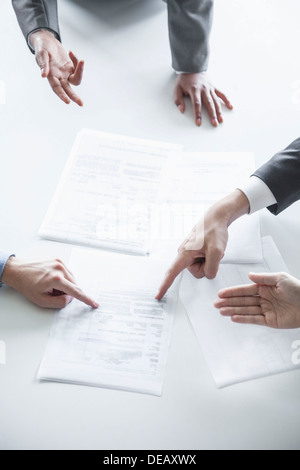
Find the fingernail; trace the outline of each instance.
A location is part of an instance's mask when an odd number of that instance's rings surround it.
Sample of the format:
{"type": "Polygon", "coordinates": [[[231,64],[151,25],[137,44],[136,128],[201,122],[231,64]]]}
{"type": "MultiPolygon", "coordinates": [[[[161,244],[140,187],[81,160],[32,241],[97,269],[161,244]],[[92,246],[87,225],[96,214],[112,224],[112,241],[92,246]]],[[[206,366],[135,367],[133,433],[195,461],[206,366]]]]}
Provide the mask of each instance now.
{"type": "Polygon", "coordinates": [[[100,307],[100,304],[96,302],[93,303],[93,308],[97,309],[98,308],[100,307]]]}
{"type": "Polygon", "coordinates": [[[218,127],[218,123],[217,119],[214,119],[213,121],[213,125],[216,127],[218,127]]]}
{"type": "Polygon", "coordinates": [[[219,115],[219,123],[223,123],[223,116],[221,115],[219,115]]]}
{"type": "Polygon", "coordinates": [[[202,121],[201,118],[199,118],[196,120],[196,124],[199,126],[201,126],[202,121]]]}
{"type": "Polygon", "coordinates": [[[214,280],[216,277],[216,275],[212,274],[207,274],[206,277],[208,280],[214,280]]]}
{"type": "Polygon", "coordinates": [[[178,108],[181,113],[185,112],[184,111],[183,105],[179,105],[178,108]]]}

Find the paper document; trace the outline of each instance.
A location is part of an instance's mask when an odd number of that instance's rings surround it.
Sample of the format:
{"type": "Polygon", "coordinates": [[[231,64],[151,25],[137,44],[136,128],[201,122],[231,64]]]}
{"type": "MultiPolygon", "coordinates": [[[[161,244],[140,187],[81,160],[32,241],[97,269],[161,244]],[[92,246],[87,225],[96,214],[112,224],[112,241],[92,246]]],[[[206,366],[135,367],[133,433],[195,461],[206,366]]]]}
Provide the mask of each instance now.
{"type": "MultiPolygon", "coordinates": [[[[144,255],[151,251],[158,252],[164,250],[164,244],[175,252],[190,231],[211,205],[232,191],[254,172],[254,156],[250,153],[182,153],[182,146],[136,139],[88,130],[82,130],[77,138],[49,209],[38,234],[43,238],[76,244],[103,248],[120,252],[144,255]]],[[[262,252],[260,236],[259,216],[255,214],[251,217],[244,216],[229,228],[230,239],[223,262],[253,263],[262,261],[262,252]]]]}
{"type": "Polygon", "coordinates": [[[48,212],[39,231],[40,237],[64,242],[104,248],[117,251],[146,255],[150,249],[152,205],[160,203],[161,194],[164,190],[164,180],[167,176],[169,157],[182,150],[180,146],[135,139],[82,129],[77,138],[48,212]]]}
{"type": "Polygon", "coordinates": [[[228,318],[222,317],[213,304],[218,297],[218,293],[221,289],[237,285],[250,284],[248,272],[288,272],[284,262],[271,237],[265,237],[263,243],[264,263],[256,265],[222,265],[217,278],[213,282],[206,279],[200,281],[195,279],[188,271],[184,273],[180,289],[180,295],[189,317],[202,350],[205,356],[217,386],[221,388],[232,384],[299,368],[299,366],[293,364],[292,357],[295,352],[292,348],[295,341],[299,341],[299,330],[275,330],[259,326],[235,324],[228,318]]]}
{"type": "Polygon", "coordinates": [[[154,299],[157,287],[157,281],[166,267],[160,260],[122,255],[100,253],[93,250],[73,249],[70,265],[81,287],[100,303],[100,308],[95,311],[75,300],[63,310],[56,313],[54,323],[45,353],[38,374],[39,379],[90,385],[145,393],[159,396],[162,392],[164,374],[178,294],[178,284],[169,293],[167,298],[160,302],[154,299]]]}
{"type": "MultiPolygon", "coordinates": [[[[174,226],[179,228],[179,232],[183,229],[180,238],[182,242],[198,221],[214,203],[228,195],[247,181],[255,169],[254,153],[215,153],[183,153],[173,170],[169,192],[169,203],[177,209],[172,212],[177,213],[177,218],[174,222],[174,226]]],[[[245,216],[241,218],[229,227],[229,241],[223,263],[255,263],[262,262],[262,250],[259,215],[254,213],[251,217],[245,216]]]]}

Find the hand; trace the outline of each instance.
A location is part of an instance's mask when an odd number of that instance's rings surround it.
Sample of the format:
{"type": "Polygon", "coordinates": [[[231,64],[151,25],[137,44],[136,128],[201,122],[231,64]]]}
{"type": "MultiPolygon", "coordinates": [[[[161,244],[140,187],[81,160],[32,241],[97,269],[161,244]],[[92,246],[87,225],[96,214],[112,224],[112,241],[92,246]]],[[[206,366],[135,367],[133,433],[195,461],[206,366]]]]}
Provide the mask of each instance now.
{"type": "Polygon", "coordinates": [[[209,280],[216,277],[220,263],[224,255],[228,241],[228,226],[235,220],[242,215],[249,212],[249,202],[246,196],[241,191],[237,190],[210,208],[205,215],[196,226],[190,235],[180,247],[178,255],[173,264],[168,271],[156,297],[157,300],[161,300],[181,272],[187,268],[196,278],[200,279],[206,276],[209,280]]]}
{"type": "Polygon", "coordinates": [[[278,274],[250,274],[248,278],[256,284],[231,288],[222,290],[219,294],[220,299],[215,302],[216,308],[220,309],[220,313],[225,316],[230,316],[232,320],[237,323],[250,324],[265,326],[277,329],[291,329],[300,327],[300,281],[289,275],[284,273],[278,274]]]}
{"type": "Polygon", "coordinates": [[[36,61],[40,68],[42,77],[47,78],[51,87],[54,92],[61,100],[67,104],[69,104],[72,100],[80,106],[83,106],[83,102],[73,90],[70,84],[77,86],[81,84],[84,67],[84,62],[78,60],[71,51],[68,55],[62,45],[54,36],[50,31],[45,30],[34,33],[30,36],[30,41],[35,51],[36,61]]]}
{"type": "Polygon", "coordinates": [[[212,125],[216,127],[223,122],[222,107],[222,100],[228,109],[232,110],[234,108],[225,95],[213,86],[208,79],[205,73],[196,73],[194,74],[180,74],[176,80],[175,93],[175,103],[178,107],[181,113],[184,113],[185,109],[185,105],[184,96],[189,96],[192,102],[194,113],[195,122],[197,126],[201,126],[202,122],[202,107],[204,105],[208,112],[212,125]]]}
{"type": "Polygon", "coordinates": [[[83,302],[94,309],[100,307],[96,302],[84,294],[80,288],[76,284],[73,276],[62,261],[58,260],[46,262],[40,262],[26,263],[12,257],[8,261],[3,271],[2,280],[5,284],[21,293],[22,295],[35,304],[43,308],[62,309],[75,298],[83,302]]]}

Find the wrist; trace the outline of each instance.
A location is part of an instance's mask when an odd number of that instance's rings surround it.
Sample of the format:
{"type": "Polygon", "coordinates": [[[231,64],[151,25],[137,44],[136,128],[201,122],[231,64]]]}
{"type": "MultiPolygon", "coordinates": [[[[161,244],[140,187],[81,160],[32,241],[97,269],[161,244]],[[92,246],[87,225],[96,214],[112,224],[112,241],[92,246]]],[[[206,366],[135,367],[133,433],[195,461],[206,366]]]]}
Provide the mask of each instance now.
{"type": "Polygon", "coordinates": [[[14,287],[14,281],[16,278],[18,270],[17,267],[17,263],[16,258],[13,256],[8,259],[3,271],[2,278],[2,282],[9,287],[14,287]]]}
{"type": "Polygon", "coordinates": [[[250,204],[248,199],[244,193],[238,189],[237,189],[220,201],[215,204],[211,209],[214,213],[216,218],[224,222],[228,227],[236,220],[240,217],[250,212],[250,204]]]}
{"type": "Polygon", "coordinates": [[[35,31],[29,35],[29,41],[33,48],[36,49],[38,43],[46,39],[56,39],[55,35],[52,31],[45,29],[42,29],[35,31]]]}

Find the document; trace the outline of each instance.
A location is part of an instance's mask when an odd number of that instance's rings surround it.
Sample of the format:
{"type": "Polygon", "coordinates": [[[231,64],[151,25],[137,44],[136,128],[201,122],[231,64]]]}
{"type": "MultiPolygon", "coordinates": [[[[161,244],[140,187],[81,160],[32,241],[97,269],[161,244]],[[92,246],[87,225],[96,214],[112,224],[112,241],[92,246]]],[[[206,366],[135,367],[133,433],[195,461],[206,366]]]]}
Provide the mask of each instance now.
{"type": "MultiPolygon", "coordinates": [[[[49,209],[38,234],[43,238],[74,244],[107,249],[124,253],[143,255],[173,247],[174,252],[211,205],[232,191],[254,172],[254,156],[250,153],[182,153],[182,146],[136,139],[89,130],[82,130],[77,138],[49,209]]],[[[244,216],[229,228],[230,239],[223,262],[253,263],[262,261],[262,250],[260,236],[259,216],[255,214],[250,217],[244,216]]]]}
{"type": "MultiPolygon", "coordinates": [[[[173,168],[173,173],[170,179],[169,197],[168,204],[174,207],[173,213],[177,214],[177,220],[175,219],[173,225],[177,227],[178,239],[182,242],[198,221],[213,204],[226,196],[247,181],[255,169],[254,153],[212,153],[183,153],[173,168]]],[[[246,215],[235,222],[229,229],[229,241],[223,263],[258,263],[263,261],[259,214],[253,214],[250,218],[246,215]]]]}
{"type": "Polygon", "coordinates": [[[168,165],[181,149],[180,146],[131,138],[82,129],[77,138],[59,184],[48,212],[39,231],[41,237],[62,242],[89,246],[142,255],[149,253],[151,242],[151,216],[153,204],[159,204],[165,187],[164,181],[168,173],[168,165]]]}
{"type": "Polygon", "coordinates": [[[107,254],[93,250],[73,249],[70,265],[72,270],[83,289],[100,303],[100,307],[95,311],[75,300],[63,310],[57,312],[46,350],[38,374],[39,379],[118,389],[161,396],[162,392],[164,375],[178,294],[178,282],[163,301],[159,302],[154,299],[157,287],[157,281],[161,276],[162,270],[167,268],[168,261],[164,262],[155,258],[136,257],[116,254],[107,254]]]}
{"type": "Polygon", "coordinates": [[[299,330],[275,330],[259,326],[235,324],[228,318],[222,317],[213,304],[218,297],[218,292],[223,288],[250,283],[248,276],[249,272],[288,272],[283,260],[271,237],[265,237],[263,241],[264,262],[256,265],[222,265],[217,278],[213,282],[206,279],[200,281],[193,278],[189,272],[184,273],[180,288],[180,295],[189,317],[195,333],[217,386],[220,388],[244,381],[279,373],[299,368],[292,359],[295,352],[293,348],[295,341],[299,342],[299,330]]]}

